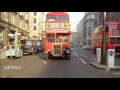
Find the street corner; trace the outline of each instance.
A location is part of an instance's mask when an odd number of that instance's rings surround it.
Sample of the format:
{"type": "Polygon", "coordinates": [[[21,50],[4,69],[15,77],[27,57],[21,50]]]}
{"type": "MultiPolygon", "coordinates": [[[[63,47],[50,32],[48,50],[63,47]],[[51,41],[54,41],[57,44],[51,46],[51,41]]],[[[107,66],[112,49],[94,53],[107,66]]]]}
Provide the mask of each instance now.
{"type": "Polygon", "coordinates": [[[105,65],[101,65],[100,63],[94,62],[90,62],[90,66],[91,65],[96,68],[104,70],[106,68],[105,65]]]}
{"type": "Polygon", "coordinates": [[[90,62],[90,66],[91,65],[96,68],[99,69],[109,71],[116,71],[120,70],[120,66],[117,66],[109,67],[105,64],[103,65],[99,63],[95,62],[90,62]]]}

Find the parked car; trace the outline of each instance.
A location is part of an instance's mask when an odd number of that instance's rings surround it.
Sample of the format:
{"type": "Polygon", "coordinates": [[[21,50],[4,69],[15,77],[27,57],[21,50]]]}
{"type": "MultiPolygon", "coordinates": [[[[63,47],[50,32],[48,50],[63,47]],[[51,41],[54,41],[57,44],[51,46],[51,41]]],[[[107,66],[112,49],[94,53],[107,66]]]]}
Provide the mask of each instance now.
{"type": "Polygon", "coordinates": [[[23,54],[32,54],[33,55],[37,53],[37,47],[35,45],[35,41],[33,40],[28,39],[26,40],[21,40],[21,46],[23,47],[21,47],[23,51],[23,54]]]}
{"type": "Polygon", "coordinates": [[[12,45],[11,44],[10,49],[9,48],[6,52],[7,57],[10,57],[10,59],[13,59],[13,57],[22,57],[23,56],[23,52],[20,45],[14,46],[16,45],[12,45]]]}

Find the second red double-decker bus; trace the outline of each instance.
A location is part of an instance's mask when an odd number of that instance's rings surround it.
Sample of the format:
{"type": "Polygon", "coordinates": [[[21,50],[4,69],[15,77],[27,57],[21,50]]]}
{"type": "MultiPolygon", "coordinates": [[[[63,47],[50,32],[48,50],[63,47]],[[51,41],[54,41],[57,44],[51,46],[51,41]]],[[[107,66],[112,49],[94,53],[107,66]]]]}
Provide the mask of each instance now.
{"type": "Polygon", "coordinates": [[[59,57],[61,56],[66,57],[67,60],[70,60],[70,52],[71,54],[70,45],[70,26],[69,17],[68,13],[60,12],[49,12],[51,13],[47,13],[46,17],[45,30],[43,33],[44,33],[43,43],[44,45],[44,57],[45,59],[49,59],[51,57],[59,57]]]}
{"type": "MultiPolygon", "coordinates": [[[[106,32],[106,45],[107,49],[115,49],[115,51],[116,55],[120,55],[120,22],[112,21],[108,22],[105,24],[107,25],[106,32]]],[[[102,48],[102,44],[103,32],[104,28],[102,24],[101,26],[100,26],[96,28],[95,29],[93,33],[92,42],[92,47],[93,53],[96,53],[96,48],[102,48]]]]}

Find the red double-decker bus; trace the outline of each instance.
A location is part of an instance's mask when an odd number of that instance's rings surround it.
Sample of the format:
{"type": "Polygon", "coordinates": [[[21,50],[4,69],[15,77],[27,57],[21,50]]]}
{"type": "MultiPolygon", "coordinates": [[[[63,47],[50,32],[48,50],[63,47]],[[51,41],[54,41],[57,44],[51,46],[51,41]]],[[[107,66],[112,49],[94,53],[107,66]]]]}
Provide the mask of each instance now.
{"type": "MultiPolygon", "coordinates": [[[[120,22],[112,21],[108,22],[105,24],[107,25],[106,32],[106,45],[107,49],[115,49],[115,51],[116,55],[120,55],[120,22]]],[[[96,54],[96,48],[102,48],[102,44],[103,32],[104,28],[102,24],[101,26],[100,26],[96,28],[95,29],[93,33],[92,42],[92,49],[94,54],[96,54]]]]}
{"type": "Polygon", "coordinates": [[[44,39],[43,37],[44,51],[44,57],[46,60],[52,57],[58,57],[63,56],[61,57],[66,57],[67,60],[70,60],[70,52],[71,54],[70,45],[70,28],[69,15],[67,13],[61,12],[51,12],[49,13],[46,14],[45,28],[45,32],[44,30],[43,35],[44,39]]]}

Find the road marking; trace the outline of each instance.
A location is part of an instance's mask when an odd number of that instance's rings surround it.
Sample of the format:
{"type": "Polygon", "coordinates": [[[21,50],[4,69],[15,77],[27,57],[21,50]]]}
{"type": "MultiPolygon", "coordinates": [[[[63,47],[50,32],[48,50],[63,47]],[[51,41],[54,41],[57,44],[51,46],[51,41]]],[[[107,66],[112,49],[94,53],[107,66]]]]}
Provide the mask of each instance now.
{"type": "Polygon", "coordinates": [[[80,53],[81,56],[88,57],[88,56],[81,54],[80,53]]]}
{"type": "Polygon", "coordinates": [[[86,63],[83,59],[79,58],[85,65],[86,63]]]}
{"type": "Polygon", "coordinates": [[[93,58],[91,59],[95,60],[97,59],[93,58]]]}
{"type": "Polygon", "coordinates": [[[78,57],[79,57],[74,51],[73,53],[78,57]]]}

